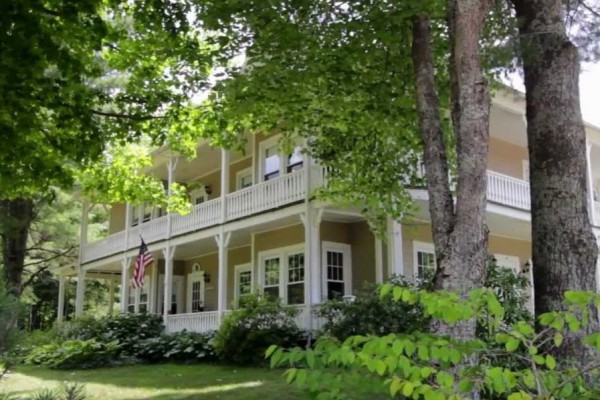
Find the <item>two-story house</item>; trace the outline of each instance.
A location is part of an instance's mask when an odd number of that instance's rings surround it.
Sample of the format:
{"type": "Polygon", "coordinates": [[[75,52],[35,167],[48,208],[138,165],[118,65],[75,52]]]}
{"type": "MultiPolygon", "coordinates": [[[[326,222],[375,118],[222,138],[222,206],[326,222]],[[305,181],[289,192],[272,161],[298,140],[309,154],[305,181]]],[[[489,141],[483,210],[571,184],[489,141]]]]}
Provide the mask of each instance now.
{"type": "MultiPolygon", "coordinates": [[[[428,195],[425,189],[411,190],[419,211],[410,219],[401,223],[389,220],[388,242],[384,243],[374,235],[360,213],[316,200],[311,194],[327,178],[322,168],[301,153],[299,145],[291,154],[281,153],[276,136],[249,135],[244,154],[212,148],[206,143],[199,144],[197,157],[188,162],[165,148],[154,152],[154,165],[148,172],[169,184],[176,182],[188,182],[193,209],[189,215],[166,214],[162,209],[113,203],[110,207],[109,236],[94,243],[87,243],[87,216],[83,215],[80,263],[74,268],[64,268],[60,277],[59,319],[63,317],[65,280],[69,274],[78,276],[76,314],[82,314],[86,278],[102,278],[121,285],[121,312],[148,312],[162,314],[168,331],[188,330],[203,331],[216,329],[223,315],[236,304],[241,296],[256,290],[281,298],[283,303],[301,307],[297,322],[306,329],[317,328],[318,321],[311,314],[312,307],[332,297],[352,295],[365,282],[382,282],[392,274],[401,274],[413,279],[435,265],[427,203],[428,195]],[[143,288],[132,289],[129,282],[140,243],[140,235],[144,238],[156,262],[148,270],[143,288]]],[[[487,177],[489,249],[500,265],[531,277],[530,206],[524,97],[517,92],[501,91],[494,97],[490,125],[490,146],[487,177]]],[[[590,191],[590,212],[596,236],[600,236],[600,183],[600,128],[587,125],[587,160],[590,191]]]]}

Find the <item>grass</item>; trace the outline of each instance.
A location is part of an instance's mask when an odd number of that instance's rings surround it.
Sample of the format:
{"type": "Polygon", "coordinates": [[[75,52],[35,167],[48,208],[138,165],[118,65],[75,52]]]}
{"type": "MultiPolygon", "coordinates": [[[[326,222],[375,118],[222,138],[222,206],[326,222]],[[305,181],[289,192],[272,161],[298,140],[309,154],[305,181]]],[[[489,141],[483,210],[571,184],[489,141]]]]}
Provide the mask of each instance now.
{"type": "Polygon", "coordinates": [[[139,399],[166,400],[192,399],[251,400],[287,399],[292,400],[309,399],[307,395],[286,384],[281,370],[272,370],[261,368],[245,368],[200,364],[196,365],[156,364],[78,371],[62,371],[32,366],[19,366],[7,376],[0,381],[0,392],[9,391],[26,398],[40,389],[60,387],[63,382],[84,383],[88,400],[110,399],[115,400],[135,400],[139,399]]]}

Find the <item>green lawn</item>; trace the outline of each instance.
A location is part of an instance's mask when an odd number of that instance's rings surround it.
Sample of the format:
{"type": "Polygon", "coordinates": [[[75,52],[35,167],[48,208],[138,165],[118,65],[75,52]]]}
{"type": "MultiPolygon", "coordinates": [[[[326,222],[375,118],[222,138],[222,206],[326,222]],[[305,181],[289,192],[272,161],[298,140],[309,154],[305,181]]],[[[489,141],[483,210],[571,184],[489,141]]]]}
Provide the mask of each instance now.
{"type": "Polygon", "coordinates": [[[24,397],[40,389],[59,387],[64,381],[84,383],[89,400],[125,400],[148,399],[156,400],[179,399],[224,399],[249,400],[288,399],[293,400],[308,399],[307,395],[286,384],[281,371],[258,368],[242,368],[212,365],[193,365],[159,364],[133,366],[82,371],[60,371],[31,366],[17,366],[15,370],[0,381],[0,392],[11,391],[24,397]]]}

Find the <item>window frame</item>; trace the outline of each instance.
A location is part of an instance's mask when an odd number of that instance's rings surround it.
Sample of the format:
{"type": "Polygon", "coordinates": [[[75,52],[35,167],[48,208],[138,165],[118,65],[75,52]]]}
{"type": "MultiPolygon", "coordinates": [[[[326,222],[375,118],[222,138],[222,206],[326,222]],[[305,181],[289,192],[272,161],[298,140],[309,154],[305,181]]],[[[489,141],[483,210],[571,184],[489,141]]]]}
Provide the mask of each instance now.
{"type": "Polygon", "coordinates": [[[351,244],[327,241],[322,241],[321,267],[322,289],[322,297],[327,300],[328,296],[328,278],[327,251],[342,253],[344,261],[343,264],[343,268],[344,296],[349,296],[353,295],[352,257],[351,244]]]}
{"type": "Polygon", "coordinates": [[[418,241],[412,241],[413,249],[413,275],[415,280],[420,280],[419,274],[418,253],[422,253],[433,254],[434,266],[434,272],[437,267],[437,262],[435,256],[435,248],[433,243],[424,242],[418,241]]]}
{"type": "MultiPolygon", "coordinates": [[[[302,162],[297,162],[293,164],[288,164],[290,154],[284,153],[280,147],[279,147],[281,135],[275,135],[277,136],[270,137],[264,140],[259,143],[258,159],[259,163],[258,167],[259,176],[259,180],[256,180],[253,176],[253,183],[257,182],[263,182],[281,177],[287,174],[303,169],[306,161],[306,154],[302,154],[302,162]],[[277,177],[269,179],[265,179],[266,174],[265,163],[267,149],[274,147],[272,146],[277,146],[277,153],[279,157],[279,169],[277,177]],[[289,167],[293,167],[302,164],[302,167],[288,172],[289,167]]],[[[303,150],[306,146],[303,141],[298,141],[294,143],[294,149],[299,146],[303,150]]],[[[274,174],[275,172],[270,173],[274,174]]]]}
{"type": "Polygon", "coordinates": [[[206,286],[204,278],[206,271],[201,270],[199,264],[195,263],[192,268],[192,272],[187,274],[186,278],[187,282],[186,303],[186,313],[198,313],[206,311],[206,305],[205,298],[206,286]],[[200,282],[200,302],[203,309],[200,311],[193,311],[192,305],[193,297],[192,299],[193,283],[200,282]]]}
{"type": "MultiPolygon", "coordinates": [[[[279,258],[279,281],[277,286],[279,290],[279,297],[282,303],[283,304],[288,305],[289,266],[288,263],[288,257],[294,255],[302,253],[305,256],[305,247],[303,243],[262,251],[258,253],[258,283],[261,293],[264,293],[265,285],[265,261],[269,259],[279,258]]],[[[293,304],[295,306],[306,305],[306,286],[308,283],[306,279],[306,271],[307,267],[305,258],[304,263],[304,275],[302,283],[304,288],[303,293],[303,303],[293,304]]],[[[292,283],[299,285],[300,281],[292,283]]],[[[275,287],[275,285],[270,285],[267,287],[275,287]]]]}
{"type": "Polygon", "coordinates": [[[250,187],[254,185],[254,175],[252,167],[248,167],[236,172],[236,191],[244,189],[250,187]],[[251,178],[251,182],[250,186],[242,187],[242,179],[249,176],[251,178]]]}
{"type": "Polygon", "coordinates": [[[239,308],[240,292],[240,279],[241,273],[246,272],[250,272],[251,294],[254,290],[254,273],[251,262],[243,264],[235,265],[234,270],[234,304],[239,308]]]}
{"type": "Polygon", "coordinates": [[[191,204],[192,202],[192,207],[194,207],[209,201],[209,196],[206,192],[206,190],[204,186],[203,187],[192,190],[189,194],[191,204]],[[203,202],[197,203],[198,198],[203,198],[203,202]]]}

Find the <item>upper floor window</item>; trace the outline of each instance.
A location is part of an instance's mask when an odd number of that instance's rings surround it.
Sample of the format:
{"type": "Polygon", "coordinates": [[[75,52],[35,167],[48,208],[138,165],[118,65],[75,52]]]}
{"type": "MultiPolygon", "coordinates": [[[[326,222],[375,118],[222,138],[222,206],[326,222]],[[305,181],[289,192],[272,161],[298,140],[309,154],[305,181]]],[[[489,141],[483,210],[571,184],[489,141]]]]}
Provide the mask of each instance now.
{"type": "Polygon", "coordinates": [[[190,194],[190,199],[192,204],[194,205],[198,205],[208,201],[208,194],[207,194],[205,189],[204,188],[200,188],[200,189],[193,190],[190,194]]]}
{"type": "Polygon", "coordinates": [[[279,144],[279,137],[272,137],[260,143],[260,174],[262,181],[267,181],[278,177],[284,174],[293,172],[302,168],[304,163],[303,147],[299,145],[294,146],[290,153],[286,153],[281,150],[279,144]]]}
{"type": "Polygon", "coordinates": [[[238,190],[243,189],[247,187],[252,186],[253,182],[253,177],[252,168],[250,167],[237,172],[236,177],[236,190],[238,190]]]}

